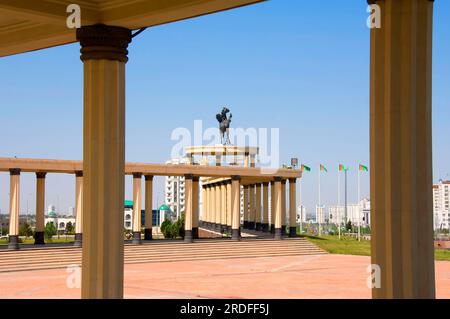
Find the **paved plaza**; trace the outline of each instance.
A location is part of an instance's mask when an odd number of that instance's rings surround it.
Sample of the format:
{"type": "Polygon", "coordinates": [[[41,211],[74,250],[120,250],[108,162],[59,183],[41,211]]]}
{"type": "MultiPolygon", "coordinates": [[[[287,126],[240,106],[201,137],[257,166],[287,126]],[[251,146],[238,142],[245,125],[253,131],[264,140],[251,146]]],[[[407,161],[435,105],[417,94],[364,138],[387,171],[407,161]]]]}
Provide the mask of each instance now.
{"type": "MultiPolygon", "coordinates": [[[[251,258],[204,260],[198,261],[162,262],[125,265],[125,298],[264,298],[359,298],[371,298],[371,292],[366,285],[368,274],[366,270],[370,262],[370,257],[325,254],[319,255],[251,258]]],[[[67,287],[69,273],[64,269],[55,269],[51,270],[42,270],[0,273],[0,289],[3,298],[80,298],[80,289],[67,287]]],[[[450,262],[436,262],[436,286],[438,298],[450,298],[450,262]]]]}

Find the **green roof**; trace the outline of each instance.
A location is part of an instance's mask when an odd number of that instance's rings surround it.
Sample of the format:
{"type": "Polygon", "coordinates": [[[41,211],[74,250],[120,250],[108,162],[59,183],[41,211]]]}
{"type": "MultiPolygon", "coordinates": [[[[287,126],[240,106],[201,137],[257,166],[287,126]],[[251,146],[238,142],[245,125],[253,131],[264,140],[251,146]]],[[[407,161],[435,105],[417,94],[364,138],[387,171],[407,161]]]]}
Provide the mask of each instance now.
{"type": "Polygon", "coordinates": [[[57,214],[54,212],[49,212],[48,215],[50,217],[57,217],[57,214]]]}
{"type": "Polygon", "coordinates": [[[167,205],[164,204],[160,206],[159,210],[164,211],[171,211],[170,207],[167,205]]]}
{"type": "Polygon", "coordinates": [[[125,206],[133,206],[134,205],[133,201],[129,200],[125,200],[124,205],[125,206]]]}

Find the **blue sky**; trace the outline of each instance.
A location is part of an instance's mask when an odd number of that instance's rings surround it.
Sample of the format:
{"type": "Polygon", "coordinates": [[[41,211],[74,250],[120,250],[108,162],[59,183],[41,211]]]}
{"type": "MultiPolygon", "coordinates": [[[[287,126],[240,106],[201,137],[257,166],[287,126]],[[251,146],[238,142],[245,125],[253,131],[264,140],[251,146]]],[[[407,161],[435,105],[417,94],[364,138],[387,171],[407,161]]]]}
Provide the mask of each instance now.
{"type": "MultiPolygon", "coordinates": [[[[129,61],[127,65],[126,140],[126,157],[128,161],[159,163],[167,160],[174,142],[169,139],[174,128],[181,127],[192,129],[194,120],[203,120],[206,127],[217,126],[215,115],[223,105],[228,105],[233,113],[233,127],[280,128],[282,163],[295,156],[314,169],[305,175],[302,182],[303,201],[311,213],[317,200],[317,169],[321,162],[328,167],[329,173],[322,176],[322,196],[324,205],[334,204],[337,200],[337,165],[341,163],[349,165],[349,202],[356,202],[357,164],[369,164],[369,31],[366,25],[367,13],[365,0],[331,1],[307,1],[273,0],[262,4],[148,29],[134,40],[129,49],[129,61]]],[[[82,159],[82,64],[79,58],[79,44],[73,44],[0,59],[0,91],[2,102],[0,156],[69,159],[82,159]]],[[[450,178],[450,90],[450,1],[435,1],[433,81],[433,134],[434,180],[450,178]]],[[[74,204],[74,176],[48,175],[46,205],[57,203],[62,211],[74,204]]],[[[25,211],[27,204],[34,213],[34,175],[22,174],[21,211],[25,211]]],[[[2,214],[8,210],[9,175],[0,173],[0,207],[2,214]]],[[[367,173],[362,179],[362,196],[369,195],[369,177],[367,173]]],[[[128,199],[132,197],[131,180],[127,178],[126,192],[128,199]]],[[[156,182],[162,187],[162,179],[156,182]]]]}

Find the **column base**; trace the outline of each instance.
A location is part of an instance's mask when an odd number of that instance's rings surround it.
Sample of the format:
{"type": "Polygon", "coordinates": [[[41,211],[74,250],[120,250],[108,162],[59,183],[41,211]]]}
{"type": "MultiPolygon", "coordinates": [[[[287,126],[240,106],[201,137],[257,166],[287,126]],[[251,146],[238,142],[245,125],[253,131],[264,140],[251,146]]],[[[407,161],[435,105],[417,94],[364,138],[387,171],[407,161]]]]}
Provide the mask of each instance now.
{"type": "Polygon", "coordinates": [[[246,229],[248,228],[248,222],[244,220],[243,223],[243,228],[246,229]]]}
{"type": "Polygon", "coordinates": [[[215,224],[215,231],[219,233],[223,232],[222,231],[222,225],[218,224],[215,224]]]}
{"type": "Polygon", "coordinates": [[[42,231],[38,232],[36,231],[34,235],[35,240],[34,245],[44,245],[45,243],[44,237],[45,239],[44,232],[42,231]]]}
{"type": "Polygon", "coordinates": [[[193,241],[193,231],[191,230],[185,230],[184,241],[186,243],[192,243],[193,241]]]}
{"type": "Polygon", "coordinates": [[[152,236],[152,228],[148,229],[145,229],[144,232],[144,240],[148,241],[153,239],[152,236]]]}
{"type": "Polygon", "coordinates": [[[271,224],[270,229],[270,233],[273,234],[275,233],[275,228],[274,224],[271,224]]]}
{"type": "Polygon", "coordinates": [[[281,229],[281,232],[282,236],[286,236],[287,234],[286,229],[286,225],[283,225],[281,229]]]}
{"type": "Polygon", "coordinates": [[[257,231],[261,231],[262,227],[261,229],[261,223],[257,222],[255,224],[255,230],[257,231]]]}
{"type": "Polygon", "coordinates": [[[199,239],[199,229],[198,227],[194,227],[192,230],[192,235],[193,239],[199,239]]]}
{"type": "Polygon", "coordinates": [[[18,250],[19,248],[19,236],[17,235],[11,235],[10,234],[9,239],[8,249],[13,250],[18,250]]]}
{"type": "Polygon", "coordinates": [[[133,232],[133,237],[132,244],[140,245],[141,243],[141,232],[133,232]]]}
{"type": "Polygon", "coordinates": [[[265,223],[262,223],[261,226],[261,231],[264,232],[269,232],[269,224],[265,223]]]}
{"type": "Polygon", "coordinates": [[[248,222],[248,229],[251,230],[255,230],[255,222],[248,222]]]}
{"type": "Polygon", "coordinates": [[[277,240],[281,240],[282,238],[282,229],[280,228],[278,228],[274,230],[274,239],[277,240]]]}
{"type": "Polygon", "coordinates": [[[82,233],[76,233],[75,235],[75,239],[74,246],[77,247],[82,247],[82,233]]]}
{"type": "Polygon", "coordinates": [[[232,229],[231,235],[231,239],[234,241],[240,241],[241,239],[240,229],[232,229]]]}
{"type": "Polygon", "coordinates": [[[297,227],[290,227],[289,230],[289,237],[292,238],[296,238],[297,236],[297,227]]]}

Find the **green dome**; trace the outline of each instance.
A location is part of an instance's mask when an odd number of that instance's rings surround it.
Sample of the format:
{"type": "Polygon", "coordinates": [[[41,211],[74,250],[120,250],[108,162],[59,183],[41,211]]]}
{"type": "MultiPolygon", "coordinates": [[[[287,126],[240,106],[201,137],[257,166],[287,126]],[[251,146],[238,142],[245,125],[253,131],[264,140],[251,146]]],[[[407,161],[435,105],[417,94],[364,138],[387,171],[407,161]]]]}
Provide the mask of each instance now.
{"type": "Polygon", "coordinates": [[[167,205],[164,204],[160,206],[159,210],[164,211],[171,211],[170,207],[167,205]]]}
{"type": "Polygon", "coordinates": [[[48,215],[48,217],[56,218],[57,216],[57,214],[56,213],[52,211],[53,212],[49,212],[48,215]]]}

